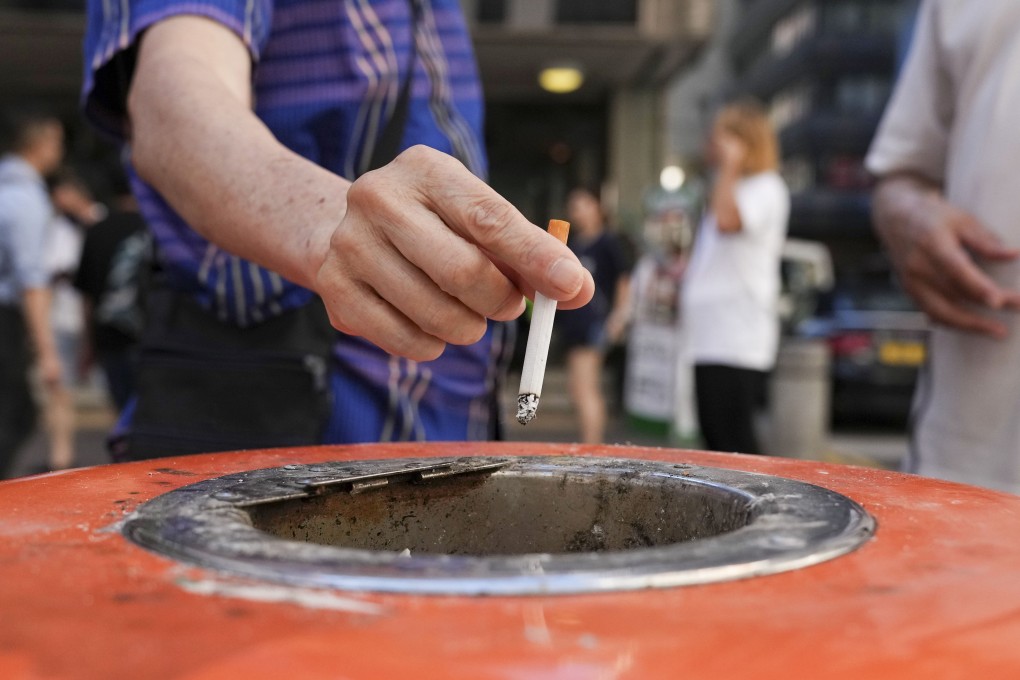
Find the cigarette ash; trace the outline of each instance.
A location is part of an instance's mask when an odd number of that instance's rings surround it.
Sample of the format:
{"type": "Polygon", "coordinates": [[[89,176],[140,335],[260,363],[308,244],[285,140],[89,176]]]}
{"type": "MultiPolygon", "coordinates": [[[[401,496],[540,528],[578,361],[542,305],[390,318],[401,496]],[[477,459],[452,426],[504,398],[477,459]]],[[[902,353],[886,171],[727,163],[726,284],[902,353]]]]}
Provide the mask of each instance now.
{"type": "Polygon", "coordinates": [[[533,393],[529,393],[519,395],[518,400],[518,409],[516,415],[517,421],[522,425],[526,425],[532,421],[536,415],[539,402],[539,396],[533,393]]]}

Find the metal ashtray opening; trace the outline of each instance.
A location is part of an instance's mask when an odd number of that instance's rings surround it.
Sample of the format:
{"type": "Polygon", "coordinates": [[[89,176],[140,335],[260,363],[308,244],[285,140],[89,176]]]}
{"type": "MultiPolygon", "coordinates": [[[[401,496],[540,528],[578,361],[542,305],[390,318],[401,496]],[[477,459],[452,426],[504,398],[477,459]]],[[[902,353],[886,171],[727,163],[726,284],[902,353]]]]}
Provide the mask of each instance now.
{"type": "Polygon", "coordinates": [[[773,476],[666,462],[592,457],[509,457],[505,458],[397,459],[294,465],[228,475],[177,489],[144,504],[124,523],[124,535],[144,547],[185,562],[279,582],[350,589],[429,594],[549,594],[680,586],[744,578],[801,568],[838,557],[863,544],[874,533],[874,520],[854,501],[821,487],[773,476]]]}
{"type": "Polygon", "coordinates": [[[548,470],[540,470],[487,474],[462,474],[436,479],[391,483],[357,493],[327,492],[307,498],[261,504],[248,509],[253,527],[280,538],[361,550],[476,556],[599,552],[649,548],[711,537],[748,525],[753,515],[753,498],[736,490],[695,483],[668,476],[634,475],[548,474],[548,470]]]}

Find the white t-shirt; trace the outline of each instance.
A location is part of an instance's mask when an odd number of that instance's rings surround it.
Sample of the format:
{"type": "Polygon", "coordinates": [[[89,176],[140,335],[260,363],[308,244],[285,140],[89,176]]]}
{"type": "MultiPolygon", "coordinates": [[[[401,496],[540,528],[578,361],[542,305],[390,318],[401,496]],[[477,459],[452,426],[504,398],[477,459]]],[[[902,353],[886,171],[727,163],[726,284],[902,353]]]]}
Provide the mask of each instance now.
{"type": "MultiPolygon", "coordinates": [[[[943,184],[947,200],[976,217],[1010,247],[1020,247],[1020,2],[1013,0],[931,0],[922,4],[912,50],[866,162],[870,171],[877,175],[911,170],[943,184]]],[[[916,399],[915,442],[907,470],[921,474],[1020,493],[1020,316],[1004,312],[1000,317],[1010,330],[1009,340],[999,341],[942,327],[932,330],[929,361],[922,374],[916,399]]],[[[978,263],[1001,286],[1020,291],[1020,263],[978,263]]]]}
{"type": "Polygon", "coordinates": [[[778,302],[780,287],[780,256],[789,218],[790,198],[786,185],[776,172],[766,172],[744,178],[736,184],[736,201],[742,224],[741,231],[730,234],[719,232],[714,215],[709,211],[702,221],[683,288],[683,304],[681,312],[688,333],[690,354],[695,364],[716,364],[766,371],[774,367],[778,346],[779,333],[778,302]]]}
{"type": "Polygon", "coordinates": [[[54,331],[70,335],[80,333],[84,327],[83,307],[81,297],[70,281],[79,264],[84,238],[80,229],[76,227],[63,215],[58,215],[52,219],[47,245],[46,264],[51,276],[64,275],[52,285],[51,324],[54,331]]]}

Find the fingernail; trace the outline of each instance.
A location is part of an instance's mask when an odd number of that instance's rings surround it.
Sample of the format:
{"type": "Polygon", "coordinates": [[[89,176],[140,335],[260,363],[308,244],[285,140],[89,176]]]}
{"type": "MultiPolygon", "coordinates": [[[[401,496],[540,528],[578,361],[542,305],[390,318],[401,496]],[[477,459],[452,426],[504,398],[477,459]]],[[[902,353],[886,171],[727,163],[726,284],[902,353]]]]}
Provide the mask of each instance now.
{"type": "Polygon", "coordinates": [[[581,289],[583,277],[582,267],[574,261],[568,258],[564,257],[556,260],[549,269],[549,278],[552,285],[564,293],[570,295],[576,294],[581,289]]]}

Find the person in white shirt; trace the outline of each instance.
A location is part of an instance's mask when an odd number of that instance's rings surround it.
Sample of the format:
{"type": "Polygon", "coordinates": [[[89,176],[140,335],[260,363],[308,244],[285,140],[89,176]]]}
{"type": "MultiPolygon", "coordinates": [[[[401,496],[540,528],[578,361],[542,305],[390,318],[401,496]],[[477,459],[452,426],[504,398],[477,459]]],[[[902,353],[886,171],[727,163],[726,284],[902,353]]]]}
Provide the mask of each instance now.
{"type": "Polygon", "coordinates": [[[707,212],[701,223],[683,291],[684,324],[689,334],[689,347],[694,366],[699,427],[707,449],[751,453],[761,453],[753,427],[754,413],[764,396],[766,379],[776,360],[779,336],[778,300],[780,289],[780,258],[790,210],[789,191],[778,173],[779,151],[777,136],[761,105],[748,99],[725,106],[716,117],[708,147],[708,162],[717,169],[707,212]]]}
{"type": "Polygon", "coordinates": [[[61,363],[61,382],[46,396],[45,411],[49,437],[49,454],[46,468],[51,471],[73,467],[75,459],[75,431],[76,427],[73,389],[78,383],[85,369],[82,341],[85,325],[84,307],[81,295],[72,283],[79,267],[85,235],[84,231],[106,216],[106,208],[94,200],[91,191],[82,179],[69,166],[58,170],[50,179],[51,200],[57,211],[50,225],[46,256],[51,288],[51,324],[61,363]]]}
{"type": "Polygon", "coordinates": [[[921,4],[910,54],[867,159],[867,168],[880,179],[874,198],[874,223],[908,292],[935,323],[930,339],[928,363],[922,371],[916,393],[912,450],[905,467],[909,472],[1020,493],[1020,329],[1016,313],[1020,306],[1020,193],[1017,189],[1017,162],[1020,156],[1017,116],[1020,104],[1020,3],[1003,0],[930,0],[921,4]]]}

